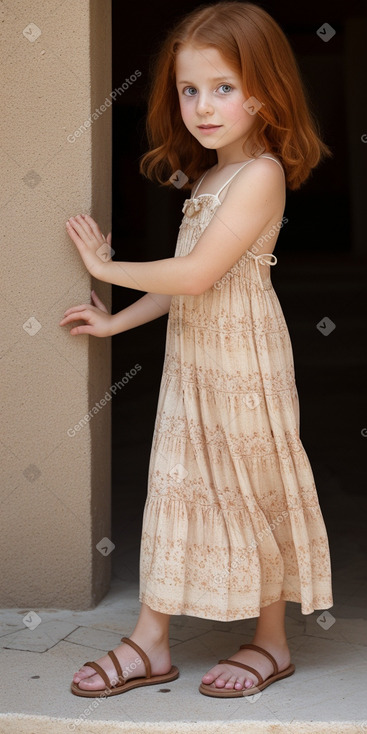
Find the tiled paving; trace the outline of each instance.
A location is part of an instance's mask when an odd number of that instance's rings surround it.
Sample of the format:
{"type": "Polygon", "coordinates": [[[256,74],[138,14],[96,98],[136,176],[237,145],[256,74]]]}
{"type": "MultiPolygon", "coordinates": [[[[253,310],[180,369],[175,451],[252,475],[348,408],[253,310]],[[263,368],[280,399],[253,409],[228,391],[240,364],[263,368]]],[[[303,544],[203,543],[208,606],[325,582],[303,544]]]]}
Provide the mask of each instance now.
{"type": "MultiPolygon", "coordinates": [[[[326,731],[361,734],[367,731],[366,673],[367,669],[367,627],[365,597],[357,599],[360,606],[348,605],[348,599],[339,600],[337,585],[335,589],[336,604],[324,615],[318,611],[306,616],[302,615],[297,604],[287,603],[286,629],[296,674],[270,687],[250,700],[245,698],[222,701],[204,696],[197,690],[202,674],[220,658],[230,655],[245,641],[250,641],[256,624],[255,619],[225,623],[186,616],[172,616],[170,638],[172,661],[180,669],[180,678],[167,685],[136,689],[108,700],[82,699],[71,694],[69,687],[74,672],[87,660],[95,660],[119,644],[121,637],[131,635],[139,612],[138,582],[128,584],[115,576],[109,593],[95,609],[82,611],[31,609],[40,616],[42,622],[33,630],[26,628],[22,620],[31,610],[4,610],[0,612],[3,682],[0,692],[0,734],[50,734],[73,731],[88,732],[156,732],[225,732],[228,723],[230,732],[311,732],[315,734],[326,731]]],[[[336,584],[343,574],[336,571],[336,584]]],[[[355,585],[361,587],[361,579],[355,578],[355,585]]],[[[347,566],[349,581],[352,570],[347,566]]]]}

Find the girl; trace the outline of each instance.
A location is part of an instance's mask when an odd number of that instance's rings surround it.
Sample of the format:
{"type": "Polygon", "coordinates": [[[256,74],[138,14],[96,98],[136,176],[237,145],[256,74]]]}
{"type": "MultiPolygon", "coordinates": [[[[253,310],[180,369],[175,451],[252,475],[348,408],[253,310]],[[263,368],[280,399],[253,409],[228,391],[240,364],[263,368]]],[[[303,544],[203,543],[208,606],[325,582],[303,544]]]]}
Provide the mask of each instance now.
{"type": "Polygon", "coordinates": [[[299,407],[290,337],[270,276],[270,267],[278,262],[273,252],[280,228],[284,223],[285,191],[298,189],[322,157],[332,154],[319,137],[289,43],[277,23],[261,8],[251,3],[223,2],[201,6],[183,18],[169,34],[156,58],[147,121],[150,150],[142,158],[139,170],[151,180],[193,192],[186,199],[174,257],[150,262],[117,262],[108,257],[111,232],[106,241],[95,221],[88,214],[70,218],[66,228],[90,273],[102,281],[147,292],[140,300],[111,316],[93,291],[92,304],[68,308],[60,325],[80,319],[86,324],[72,328],[70,333],[108,336],[143,324],[168,312],[166,350],[150,459],[147,497],[143,517],[140,564],[140,617],[129,639],[96,662],[88,662],[73,676],[72,693],[83,696],[114,695],[136,687],[176,679],[180,673],[171,663],[169,647],[169,616],[184,614],[220,621],[259,618],[252,644],[242,646],[203,675],[199,688],[204,695],[230,697],[250,695],[294,673],[284,627],[286,601],[299,602],[304,615],[333,605],[328,541],[312,471],[299,435],[299,407]]]}

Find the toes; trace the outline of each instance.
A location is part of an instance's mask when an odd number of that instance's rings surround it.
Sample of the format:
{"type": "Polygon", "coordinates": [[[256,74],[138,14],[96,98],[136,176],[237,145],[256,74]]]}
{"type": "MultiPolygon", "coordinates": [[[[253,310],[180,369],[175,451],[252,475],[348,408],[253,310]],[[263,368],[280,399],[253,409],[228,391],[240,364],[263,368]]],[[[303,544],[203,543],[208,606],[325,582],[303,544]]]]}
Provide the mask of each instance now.
{"type": "Polygon", "coordinates": [[[77,682],[90,676],[95,674],[95,673],[94,669],[88,666],[82,666],[82,668],[77,671],[74,675],[73,680],[75,682],[77,682]]]}
{"type": "MultiPolygon", "coordinates": [[[[215,682],[216,686],[221,688],[226,686],[227,682],[232,678],[231,674],[223,672],[216,678],[215,682]]],[[[235,677],[234,680],[236,679],[235,677]]]]}
{"type": "Polygon", "coordinates": [[[102,679],[97,673],[93,675],[80,681],[79,686],[82,690],[92,690],[105,689],[105,685],[102,679]]]}
{"type": "Polygon", "coordinates": [[[220,671],[219,669],[214,668],[208,672],[203,676],[202,681],[204,683],[209,684],[214,681],[214,680],[220,671]]]}
{"type": "Polygon", "coordinates": [[[215,668],[203,676],[202,681],[205,684],[209,685],[215,681],[215,687],[229,689],[234,688],[237,690],[246,689],[254,685],[253,681],[244,677],[238,676],[219,668],[215,668]]]}

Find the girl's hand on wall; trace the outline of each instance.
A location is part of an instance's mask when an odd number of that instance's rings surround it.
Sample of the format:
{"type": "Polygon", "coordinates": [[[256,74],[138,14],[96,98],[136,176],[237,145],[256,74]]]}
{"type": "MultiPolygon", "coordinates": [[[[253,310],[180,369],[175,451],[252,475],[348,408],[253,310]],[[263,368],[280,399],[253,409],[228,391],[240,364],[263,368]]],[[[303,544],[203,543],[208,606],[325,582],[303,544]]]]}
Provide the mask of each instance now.
{"type": "Polygon", "coordinates": [[[104,262],[110,259],[111,255],[110,251],[111,243],[111,232],[107,235],[107,240],[101,232],[99,226],[89,214],[77,215],[69,219],[66,224],[66,228],[69,235],[75,244],[84,263],[89,273],[98,279],[100,273],[104,262]],[[108,247],[101,249],[107,243],[108,247]]]}
{"type": "Polygon", "coordinates": [[[107,308],[93,290],[91,296],[92,302],[96,305],[87,305],[85,304],[69,308],[64,314],[64,318],[60,322],[60,327],[72,322],[82,320],[87,322],[81,326],[73,327],[70,331],[70,335],[89,334],[99,337],[104,337],[111,336],[115,333],[112,328],[112,315],[108,313],[107,308]]]}

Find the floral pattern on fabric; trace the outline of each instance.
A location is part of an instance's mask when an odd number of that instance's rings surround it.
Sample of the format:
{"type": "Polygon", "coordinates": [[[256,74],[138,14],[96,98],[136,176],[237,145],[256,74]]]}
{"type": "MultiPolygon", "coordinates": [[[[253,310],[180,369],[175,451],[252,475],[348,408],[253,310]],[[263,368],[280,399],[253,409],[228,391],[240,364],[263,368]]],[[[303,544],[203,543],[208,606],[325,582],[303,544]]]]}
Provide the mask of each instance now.
{"type": "MultiPolygon", "coordinates": [[[[270,266],[277,263],[275,255],[255,255],[248,250],[221,281],[199,296],[176,295],[172,297],[167,325],[166,348],[150,458],[147,497],[144,509],[141,544],[139,600],[155,610],[169,614],[184,614],[222,621],[258,617],[261,608],[281,599],[300,603],[303,615],[333,606],[329,545],[311,467],[299,435],[299,406],[290,336],[279,301],[270,280],[270,266]]],[[[190,253],[221,203],[213,194],[184,201],[175,257],[190,253]]]]}

